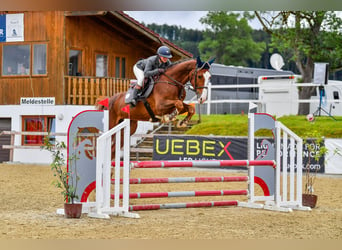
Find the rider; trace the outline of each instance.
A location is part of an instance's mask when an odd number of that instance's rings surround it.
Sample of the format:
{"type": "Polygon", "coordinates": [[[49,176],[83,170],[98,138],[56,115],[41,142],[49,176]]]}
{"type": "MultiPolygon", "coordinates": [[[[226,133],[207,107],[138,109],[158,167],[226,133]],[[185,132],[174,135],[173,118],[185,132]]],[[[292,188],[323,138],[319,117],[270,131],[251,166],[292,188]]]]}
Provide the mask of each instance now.
{"type": "Polygon", "coordinates": [[[129,103],[133,106],[135,106],[137,102],[137,95],[138,91],[140,91],[143,85],[144,79],[148,77],[153,76],[164,73],[164,72],[166,68],[167,67],[172,64],[170,60],[168,59],[172,58],[172,55],[170,49],[166,46],[160,46],[157,51],[157,55],[155,55],[151,56],[146,59],[142,59],[140,60],[134,65],[133,70],[137,80],[137,83],[133,90],[132,97],[129,103]]]}

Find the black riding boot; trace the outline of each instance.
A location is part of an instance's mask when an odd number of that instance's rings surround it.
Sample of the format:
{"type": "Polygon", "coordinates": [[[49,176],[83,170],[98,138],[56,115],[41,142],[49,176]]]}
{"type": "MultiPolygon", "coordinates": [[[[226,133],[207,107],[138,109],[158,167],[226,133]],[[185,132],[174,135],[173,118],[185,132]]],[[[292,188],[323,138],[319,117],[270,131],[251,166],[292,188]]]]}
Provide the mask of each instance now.
{"type": "Polygon", "coordinates": [[[135,107],[137,103],[137,94],[139,90],[140,89],[134,88],[132,92],[132,97],[130,103],[133,107],[135,107]]]}

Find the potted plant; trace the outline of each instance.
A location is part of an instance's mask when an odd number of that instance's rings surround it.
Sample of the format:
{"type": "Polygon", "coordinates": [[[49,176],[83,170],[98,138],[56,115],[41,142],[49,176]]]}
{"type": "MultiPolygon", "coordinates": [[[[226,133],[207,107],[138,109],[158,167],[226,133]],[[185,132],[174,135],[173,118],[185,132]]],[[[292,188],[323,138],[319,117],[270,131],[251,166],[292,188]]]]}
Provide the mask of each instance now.
{"type": "Polygon", "coordinates": [[[58,188],[62,189],[61,194],[63,194],[65,203],[64,204],[64,214],[66,218],[80,218],[82,211],[82,203],[75,203],[74,200],[79,198],[76,193],[77,189],[77,185],[79,178],[77,174],[77,170],[76,163],[77,159],[75,155],[68,158],[69,166],[71,166],[71,161],[75,161],[73,163],[74,169],[71,169],[75,172],[70,171],[66,166],[65,156],[63,152],[66,148],[65,142],[57,142],[57,141],[53,144],[50,142],[49,137],[46,137],[43,148],[51,152],[52,154],[52,162],[50,165],[54,175],[54,176],[58,178],[54,181],[54,185],[58,188]]]}
{"type": "Polygon", "coordinates": [[[318,163],[320,158],[328,152],[327,148],[323,145],[324,137],[320,136],[320,133],[316,131],[312,131],[308,134],[308,138],[316,138],[315,143],[310,142],[306,139],[304,140],[304,144],[307,151],[309,153],[307,162],[305,168],[304,187],[304,191],[302,195],[302,205],[307,206],[312,208],[316,207],[318,196],[314,192],[314,186],[318,170],[319,170],[316,166],[312,172],[311,169],[311,155],[316,163],[318,163]],[[319,148],[316,146],[319,145],[319,148]]]}

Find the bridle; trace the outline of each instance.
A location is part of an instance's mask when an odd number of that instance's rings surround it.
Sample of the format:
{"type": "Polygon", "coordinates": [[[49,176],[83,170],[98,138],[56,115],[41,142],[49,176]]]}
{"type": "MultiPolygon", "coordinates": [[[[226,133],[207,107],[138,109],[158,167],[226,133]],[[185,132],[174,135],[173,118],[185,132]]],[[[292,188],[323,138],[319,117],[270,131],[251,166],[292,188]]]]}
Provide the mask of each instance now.
{"type": "Polygon", "coordinates": [[[197,90],[200,89],[206,89],[209,87],[205,86],[197,86],[197,77],[198,71],[202,70],[204,66],[204,65],[200,68],[196,67],[192,74],[191,75],[190,77],[189,75],[189,82],[191,83],[192,78],[194,77],[194,89],[189,89],[195,92],[197,94],[198,94],[197,90]]]}
{"type": "MultiPolygon", "coordinates": [[[[189,89],[197,94],[198,94],[197,90],[202,89],[206,89],[209,87],[205,86],[197,86],[197,79],[198,71],[202,70],[204,66],[204,65],[198,69],[197,65],[195,69],[190,71],[188,77],[188,82],[192,83],[191,82],[194,77],[194,88],[189,88],[189,89]]],[[[166,81],[166,83],[171,84],[177,86],[181,88],[181,92],[184,91],[185,86],[186,85],[182,83],[173,78],[165,73],[163,73],[166,77],[170,79],[173,82],[166,81]]],[[[161,81],[158,81],[155,83],[159,82],[163,82],[161,81]]]]}

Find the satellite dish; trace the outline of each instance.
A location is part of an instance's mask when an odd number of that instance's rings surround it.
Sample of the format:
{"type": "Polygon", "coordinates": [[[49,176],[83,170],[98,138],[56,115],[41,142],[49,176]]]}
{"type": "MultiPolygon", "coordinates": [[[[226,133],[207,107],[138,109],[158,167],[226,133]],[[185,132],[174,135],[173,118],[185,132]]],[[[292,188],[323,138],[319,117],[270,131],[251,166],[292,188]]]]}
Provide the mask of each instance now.
{"type": "Polygon", "coordinates": [[[276,53],[275,53],[271,55],[270,59],[270,63],[271,65],[274,69],[279,71],[284,66],[284,62],[282,56],[280,54],[276,53]]]}

